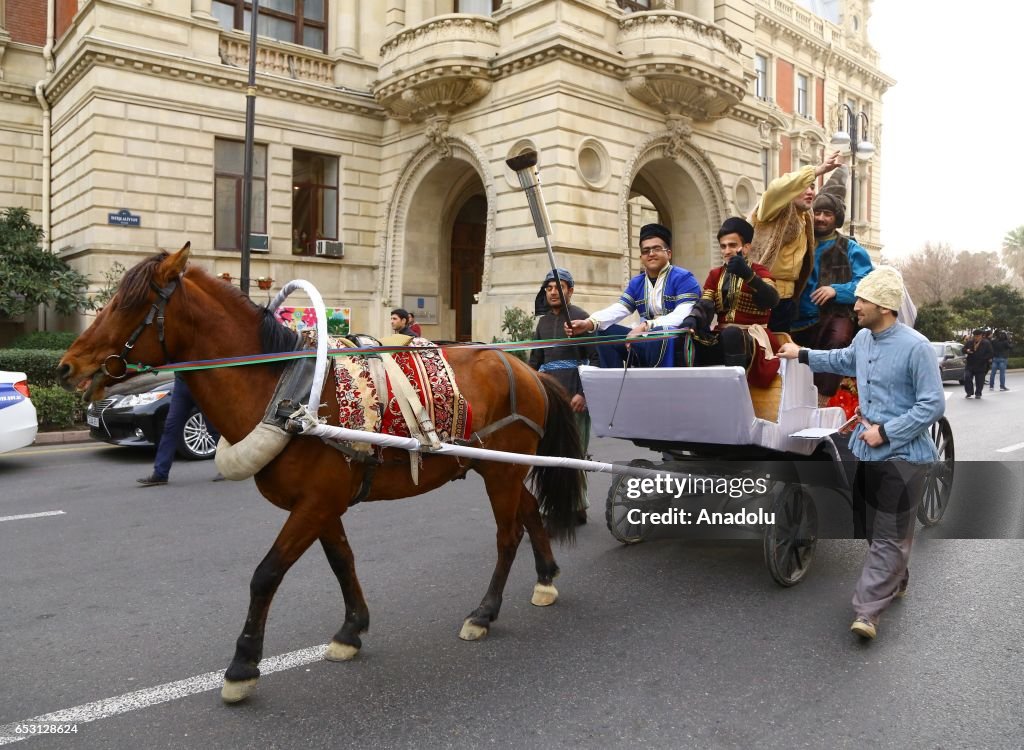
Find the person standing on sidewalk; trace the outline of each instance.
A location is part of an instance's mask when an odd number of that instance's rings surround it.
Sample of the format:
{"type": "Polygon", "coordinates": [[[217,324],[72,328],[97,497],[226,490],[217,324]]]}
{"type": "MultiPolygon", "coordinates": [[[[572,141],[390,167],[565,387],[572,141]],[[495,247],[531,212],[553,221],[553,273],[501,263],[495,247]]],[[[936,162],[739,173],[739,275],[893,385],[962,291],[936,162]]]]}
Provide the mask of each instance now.
{"type": "Polygon", "coordinates": [[[1005,391],[1009,390],[1006,386],[1006,374],[1007,370],[1009,353],[1011,345],[1007,332],[1004,330],[998,330],[993,336],[991,343],[993,350],[992,368],[990,373],[989,382],[989,389],[994,390],[995,377],[998,370],[1000,381],[1000,390],[1005,391]]]}
{"type": "Polygon", "coordinates": [[[967,398],[981,399],[984,387],[985,378],[993,357],[993,348],[991,343],[985,338],[983,329],[979,328],[973,331],[973,337],[964,345],[964,352],[966,356],[965,365],[964,386],[967,398]]]}
{"type": "Polygon", "coordinates": [[[865,639],[875,638],[880,616],[894,599],[906,594],[916,514],[929,465],[937,460],[937,450],[928,430],[944,413],[945,401],[941,378],[932,346],[926,337],[896,319],[904,294],[903,280],[896,268],[880,265],[856,286],[854,310],[861,328],[848,348],[829,350],[809,350],[788,342],[781,347],[777,356],[807,364],[813,370],[856,376],[862,417],[850,436],[849,448],[858,460],[854,484],[855,531],[864,533],[870,544],[852,599],[855,618],[849,630],[865,639]]]}
{"type": "MultiPolygon", "coordinates": [[[[138,485],[146,487],[168,484],[170,470],[176,454],[179,434],[185,421],[196,404],[187,385],[180,375],[176,374],[170,404],[159,441],[152,473],[149,476],[137,479],[138,485]]],[[[220,435],[207,419],[207,429],[215,443],[219,440],[220,435]]],[[[220,481],[224,477],[218,473],[212,481],[220,481]]]]}

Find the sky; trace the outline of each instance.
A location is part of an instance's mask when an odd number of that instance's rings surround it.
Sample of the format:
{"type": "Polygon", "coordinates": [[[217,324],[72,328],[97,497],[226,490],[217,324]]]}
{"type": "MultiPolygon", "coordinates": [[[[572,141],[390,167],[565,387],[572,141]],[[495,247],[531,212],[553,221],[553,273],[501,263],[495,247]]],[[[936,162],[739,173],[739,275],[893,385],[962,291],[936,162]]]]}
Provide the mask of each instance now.
{"type": "Polygon", "coordinates": [[[880,69],[898,82],[883,95],[881,183],[881,238],[884,256],[895,259],[913,253],[928,241],[948,243],[954,251],[999,251],[1006,232],[1024,224],[1024,97],[1020,94],[1024,71],[1024,2],[1013,0],[976,0],[970,3],[942,3],[935,0],[874,0],[868,29],[870,41],[880,55],[880,69]]]}

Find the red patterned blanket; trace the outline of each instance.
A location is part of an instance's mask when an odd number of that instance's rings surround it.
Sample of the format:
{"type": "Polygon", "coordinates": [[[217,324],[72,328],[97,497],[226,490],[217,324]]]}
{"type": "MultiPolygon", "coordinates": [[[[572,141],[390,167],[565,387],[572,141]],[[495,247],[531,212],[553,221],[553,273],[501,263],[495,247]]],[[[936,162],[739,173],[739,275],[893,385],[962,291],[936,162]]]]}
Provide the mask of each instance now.
{"type": "MultiPolygon", "coordinates": [[[[358,356],[336,356],[335,369],[341,427],[405,437],[412,435],[404,419],[390,380],[382,368],[374,374],[370,357],[358,356]],[[379,391],[387,389],[383,399],[379,391]]],[[[450,442],[455,438],[467,438],[471,432],[471,408],[459,390],[452,371],[441,350],[437,349],[427,339],[417,338],[410,342],[410,347],[430,347],[417,351],[400,351],[393,354],[395,361],[406,376],[429,415],[442,442],[450,442]]],[[[338,347],[338,343],[332,342],[332,348],[338,347]]]]}

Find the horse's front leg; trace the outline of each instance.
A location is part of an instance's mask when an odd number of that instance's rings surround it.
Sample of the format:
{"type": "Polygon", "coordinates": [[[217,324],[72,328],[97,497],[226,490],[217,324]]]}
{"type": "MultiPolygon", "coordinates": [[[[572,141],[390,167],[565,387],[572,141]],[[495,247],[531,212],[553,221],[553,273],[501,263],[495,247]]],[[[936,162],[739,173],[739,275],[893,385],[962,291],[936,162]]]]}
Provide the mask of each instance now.
{"type": "Polygon", "coordinates": [[[339,582],[345,602],[345,617],[343,625],[335,635],[325,651],[325,658],[332,661],[343,661],[351,659],[358,653],[362,644],[359,635],[367,631],[369,626],[369,611],[355,571],[354,557],[344,532],[344,528],[339,518],[330,518],[320,536],[320,541],[329,563],[339,582]]]}
{"type": "Polygon", "coordinates": [[[479,640],[488,634],[490,623],[497,619],[502,602],[502,594],[524,530],[519,520],[520,489],[526,474],[526,468],[513,465],[498,464],[489,466],[482,472],[497,526],[497,560],[488,589],[479,606],[465,620],[459,635],[463,640],[479,640]]]}
{"type": "Polygon", "coordinates": [[[293,510],[269,552],[257,567],[250,582],[250,602],[246,622],[236,644],[235,654],[226,672],[221,695],[224,702],[233,703],[243,700],[251,694],[260,674],[258,665],[262,657],[265,623],[273,597],[284,576],[290,568],[320,534],[324,519],[293,510]]]}
{"type": "Polygon", "coordinates": [[[519,511],[520,522],[524,525],[529,536],[535,559],[537,579],[531,601],[535,606],[548,606],[556,602],[559,594],[552,581],[560,572],[552,552],[550,538],[543,524],[536,498],[524,485],[522,489],[519,511]]]}

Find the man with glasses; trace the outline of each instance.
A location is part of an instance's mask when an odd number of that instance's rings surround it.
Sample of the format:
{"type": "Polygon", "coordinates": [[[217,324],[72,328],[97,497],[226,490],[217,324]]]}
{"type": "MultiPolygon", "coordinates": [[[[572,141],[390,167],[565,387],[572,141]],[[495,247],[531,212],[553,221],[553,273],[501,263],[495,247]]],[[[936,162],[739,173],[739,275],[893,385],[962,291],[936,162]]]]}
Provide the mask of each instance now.
{"type": "MultiPolygon", "coordinates": [[[[647,333],[679,329],[701,294],[700,285],[690,271],[672,264],[671,231],[663,225],[653,223],[642,226],[640,233],[640,254],[644,272],[633,277],[617,302],[583,319],[576,319],[565,326],[567,336],[596,335],[611,337],[640,337],[647,333]],[[630,329],[617,323],[633,313],[639,314],[641,321],[630,329]]],[[[672,366],[675,340],[673,336],[634,342],[628,346],[622,343],[598,346],[601,367],[621,367],[628,361],[631,366],[647,367],[672,366]]]]}

